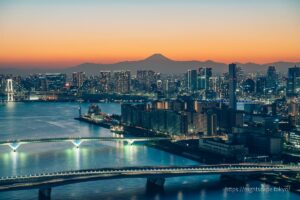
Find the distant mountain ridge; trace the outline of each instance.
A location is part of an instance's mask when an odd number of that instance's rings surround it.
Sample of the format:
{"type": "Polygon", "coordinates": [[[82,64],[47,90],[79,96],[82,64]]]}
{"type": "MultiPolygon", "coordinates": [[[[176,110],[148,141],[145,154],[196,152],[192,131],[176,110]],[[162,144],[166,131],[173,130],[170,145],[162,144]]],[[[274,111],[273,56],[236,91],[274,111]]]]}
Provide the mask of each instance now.
{"type": "MultiPolygon", "coordinates": [[[[198,61],[194,60],[188,61],[177,61],[170,59],[165,56],[161,54],[154,54],[142,60],[132,61],[126,61],[110,64],[84,63],[78,65],[73,67],[56,69],[32,69],[10,68],[0,68],[0,74],[7,74],[26,75],[34,73],[47,73],[58,72],[70,74],[73,72],[82,71],[86,72],[87,75],[98,74],[102,70],[131,70],[133,74],[138,70],[152,70],[156,72],[167,73],[183,73],[190,69],[196,69],[200,67],[211,67],[214,73],[223,73],[228,71],[228,64],[209,60],[205,61],[198,61]]],[[[248,63],[237,63],[237,65],[243,68],[245,72],[266,72],[268,66],[275,66],[278,72],[286,73],[289,67],[300,66],[300,62],[286,62],[282,61],[280,62],[268,63],[264,64],[248,63]]]]}

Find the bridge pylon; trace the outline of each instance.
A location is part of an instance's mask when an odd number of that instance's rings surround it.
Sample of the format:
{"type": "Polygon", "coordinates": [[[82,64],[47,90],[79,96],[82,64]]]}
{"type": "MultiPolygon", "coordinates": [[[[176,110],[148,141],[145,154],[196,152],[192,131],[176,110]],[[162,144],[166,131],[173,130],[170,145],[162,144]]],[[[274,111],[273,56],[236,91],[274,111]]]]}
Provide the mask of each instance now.
{"type": "Polygon", "coordinates": [[[7,96],[7,102],[13,102],[14,100],[14,92],[13,83],[13,79],[7,79],[6,84],[6,89],[5,89],[7,96]]]}
{"type": "Polygon", "coordinates": [[[41,200],[51,200],[51,188],[44,188],[46,189],[42,188],[44,189],[39,189],[39,194],[38,199],[41,200]]]}
{"type": "Polygon", "coordinates": [[[129,139],[127,140],[126,141],[128,145],[134,145],[132,144],[136,141],[132,139],[129,139]]]}
{"type": "Polygon", "coordinates": [[[16,152],[16,150],[20,147],[21,143],[9,143],[8,146],[14,151],[12,152],[16,152]]]}
{"type": "Polygon", "coordinates": [[[75,145],[76,148],[80,148],[79,147],[83,141],[79,139],[75,139],[75,140],[70,141],[75,145]]]}
{"type": "Polygon", "coordinates": [[[160,192],[164,191],[164,188],[165,178],[147,178],[147,180],[146,187],[148,192],[157,192],[162,191],[160,192]]]}

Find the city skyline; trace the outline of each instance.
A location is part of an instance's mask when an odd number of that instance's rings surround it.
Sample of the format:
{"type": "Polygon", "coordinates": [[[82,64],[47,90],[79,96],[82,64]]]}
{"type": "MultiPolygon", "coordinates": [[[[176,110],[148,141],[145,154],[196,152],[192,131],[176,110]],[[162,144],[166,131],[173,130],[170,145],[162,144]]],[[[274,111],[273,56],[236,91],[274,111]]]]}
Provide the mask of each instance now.
{"type": "Polygon", "coordinates": [[[299,200],[300,190],[300,0],[113,0],[0,0],[0,199],[12,200],[19,199],[37,199],[41,200],[62,199],[137,199],[141,200],[156,199],[247,199],[251,200],[280,199],[299,200]]]}
{"type": "MultiPolygon", "coordinates": [[[[21,196],[32,197],[38,195],[38,199],[49,200],[51,196],[60,197],[67,190],[59,191],[56,186],[62,187],[66,184],[75,183],[83,185],[88,182],[119,178],[145,178],[145,188],[137,189],[141,192],[141,199],[148,199],[148,194],[162,195],[163,200],[177,193],[175,187],[164,183],[172,176],[219,176],[215,180],[221,187],[215,185],[207,191],[207,196],[213,193],[224,194],[227,190],[228,180],[250,185],[252,181],[259,181],[258,192],[264,194],[262,187],[281,187],[289,199],[299,191],[300,115],[300,66],[288,67],[288,75],[279,72],[275,66],[268,66],[264,73],[247,73],[240,66],[232,63],[228,65],[226,72],[217,75],[212,67],[200,67],[196,69],[189,69],[183,74],[163,74],[157,71],[138,69],[135,76],[131,70],[121,70],[97,71],[92,76],[82,71],[67,73],[35,73],[24,76],[9,74],[0,74],[0,88],[1,118],[6,120],[0,142],[0,147],[7,161],[2,172],[0,192],[5,191],[4,195],[5,199],[12,199],[20,189],[38,189],[38,194],[27,193],[21,196]],[[38,165],[30,160],[37,157],[43,148],[30,147],[36,145],[45,145],[46,153],[57,155],[58,148],[68,148],[62,156],[63,162],[56,156],[52,160],[43,152],[38,165]],[[17,170],[13,155],[28,155],[29,159],[24,159],[29,173],[20,175],[23,171],[17,170]],[[112,150],[90,153],[93,149],[108,148],[104,145],[89,144],[93,142],[107,142],[119,151],[121,158],[111,154],[112,150]],[[186,166],[187,162],[174,165],[174,159],[177,156],[201,163],[199,167],[186,166]],[[160,151],[170,154],[172,159],[167,159],[166,166],[162,165],[160,151]],[[57,172],[51,172],[48,167],[45,172],[43,159],[47,159],[57,172]],[[96,168],[80,164],[90,162],[95,164],[95,160],[101,162],[96,168]],[[156,151],[153,157],[148,157],[148,146],[156,151]],[[102,168],[101,159],[111,159],[106,167],[102,168]],[[143,163],[135,156],[137,152],[143,154],[143,163]],[[169,193],[163,193],[165,188],[175,188],[169,193]],[[32,167],[36,167],[37,174],[32,175],[32,167]],[[154,158],[159,158],[159,165],[155,165],[154,158]],[[66,144],[58,147],[57,142],[66,144]],[[203,169],[205,163],[209,168],[203,169]],[[33,124],[28,128],[28,122],[33,124]],[[17,124],[12,128],[12,122],[17,124]],[[12,153],[6,153],[9,148],[12,153]],[[52,190],[58,190],[53,195],[52,190]],[[133,150],[137,147],[142,150],[133,150]],[[118,160],[125,159],[124,163],[118,160]],[[72,162],[66,166],[63,164],[72,162]],[[272,175],[266,174],[270,171],[272,175]],[[143,143],[135,146],[139,142],[143,143]]],[[[100,196],[111,197],[125,194],[118,191],[114,192],[116,184],[108,185],[104,187],[111,192],[98,192],[93,194],[94,189],[84,189],[71,187],[68,191],[77,192],[86,196],[100,196]],[[83,194],[88,190],[89,194],[83,194]]],[[[206,187],[202,185],[195,187],[195,192],[191,189],[195,184],[190,182],[189,190],[185,194],[197,198],[206,187]]],[[[240,193],[253,199],[258,196],[249,196],[252,192],[244,191],[240,193]]],[[[148,58],[163,60],[161,54],[148,58]]],[[[121,186],[125,188],[130,180],[126,180],[121,186]]],[[[129,191],[129,197],[136,193],[129,191]]],[[[260,199],[265,199],[263,194],[260,199]]]]}
{"type": "Polygon", "coordinates": [[[297,10],[300,6],[299,2],[293,0],[283,1],[251,1],[200,1],[137,1],[130,0],[124,1],[83,1],[39,1],[31,0],[26,2],[8,1],[0,1],[0,32],[2,36],[0,42],[2,47],[0,51],[0,67],[23,67],[56,68],[73,66],[84,62],[105,63],[114,63],[127,60],[140,60],[154,53],[159,52],[175,60],[211,60],[228,63],[235,62],[255,62],[259,64],[280,61],[287,61],[294,62],[299,61],[300,40],[298,36],[300,22],[297,10]]]}

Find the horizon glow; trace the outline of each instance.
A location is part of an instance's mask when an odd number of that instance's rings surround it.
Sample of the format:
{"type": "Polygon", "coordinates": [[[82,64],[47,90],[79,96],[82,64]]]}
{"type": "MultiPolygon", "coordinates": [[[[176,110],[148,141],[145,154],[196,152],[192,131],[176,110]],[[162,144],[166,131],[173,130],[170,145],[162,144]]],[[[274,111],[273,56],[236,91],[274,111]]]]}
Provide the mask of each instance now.
{"type": "Polygon", "coordinates": [[[26,67],[53,68],[66,67],[84,62],[111,63],[127,60],[139,60],[156,53],[160,53],[174,60],[212,60],[220,62],[249,62],[264,63],[280,61],[288,61],[293,62],[300,61],[300,1],[294,0],[255,0],[251,1],[241,0],[184,0],[147,1],[143,0],[117,0],[113,1],[105,0],[87,0],[83,1],[75,0],[29,0],[25,1],[11,0],[0,0],[0,67],[26,67]]]}

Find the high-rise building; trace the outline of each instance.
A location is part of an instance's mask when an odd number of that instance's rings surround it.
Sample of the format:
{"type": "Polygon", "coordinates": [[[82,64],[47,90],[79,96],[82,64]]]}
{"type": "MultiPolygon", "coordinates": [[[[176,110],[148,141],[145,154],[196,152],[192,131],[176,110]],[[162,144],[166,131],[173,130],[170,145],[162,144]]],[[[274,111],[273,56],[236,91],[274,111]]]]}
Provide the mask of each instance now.
{"type": "Polygon", "coordinates": [[[155,109],[157,108],[148,109],[146,104],[122,104],[121,109],[121,121],[127,125],[151,129],[154,131],[158,131],[173,135],[180,135],[187,134],[188,130],[188,120],[186,114],[183,112],[179,112],[171,110],[165,109],[155,109]]]}
{"type": "Polygon", "coordinates": [[[254,92],[255,88],[255,82],[251,79],[249,78],[245,80],[242,85],[243,87],[243,92],[246,94],[250,94],[254,92]]]}
{"type": "Polygon", "coordinates": [[[141,90],[146,91],[150,91],[155,84],[156,80],[156,75],[154,71],[150,70],[138,70],[137,73],[137,77],[136,77],[138,84],[138,89],[141,90]]]}
{"type": "Polygon", "coordinates": [[[258,77],[256,81],[256,93],[259,95],[264,95],[266,90],[266,77],[262,76],[264,77],[258,77]]]}
{"type": "Polygon", "coordinates": [[[114,71],[113,73],[114,87],[114,91],[118,93],[129,93],[130,89],[131,74],[130,71],[114,71]]]}
{"type": "Polygon", "coordinates": [[[274,94],[276,92],[278,85],[278,74],[276,72],[276,68],[273,66],[269,66],[267,71],[266,84],[266,93],[269,94],[274,94]]]}
{"type": "Polygon", "coordinates": [[[47,91],[58,91],[65,87],[66,81],[66,74],[58,73],[47,73],[45,74],[40,76],[41,86],[42,90],[47,91]]]}
{"type": "Polygon", "coordinates": [[[210,68],[199,68],[198,71],[198,89],[203,90],[209,90],[210,88],[210,83],[209,85],[210,79],[212,76],[212,69],[210,68]]]}
{"type": "Polygon", "coordinates": [[[298,116],[299,114],[299,106],[298,102],[294,99],[292,101],[291,99],[288,103],[288,114],[291,116],[298,116]]]}
{"type": "Polygon", "coordinates": [[[218,91],[219,87],[219,81],[220,83],[219,78],[220,77],[215,77],[217,76],[213,77],[210,77],[209,80],[209,89],[214,91],[218,91]]]}
{"type": "Polygon", "coordinates": [[[237,105],[236,94],[237,83],[237,79],[236,68],[237,70],[236,64],[232,64],[234,63],[230,64],[229,65],[229,108],[236,110],[237,105]]]}
{"type": "Polygon", "coordinates": [[[72,77],[72,85],[78,87],[76,88],[81,88],[83,84],[83,81],[84,83],[86,77],[85,76],[85,72],[73,72],[72,77]]]}
{"type": "Polygon", "coordinates": [[[300,92],[300,68],[295,66],[296,67],[290,68],[289,68],[288,72],[288,76],[286,90],[286,95],[289,96],[297,96],[300,92]]]}
{"type": "Polygon", "coordinates": [[[186,77],[187,84],[187,88],[189,92],[193,92],[197,90],[197,70],[188,70],[186,77]]]}
{"type": "Polygon", "coordinates": [[[99,81],[100,81],[102,91],[104,92],[108,92],[111,91],[112,88],[111,83],[112,85],[111,77],[112,79],[111,72],[112,71],[100,71],[99,81]]]}
{"type": "Polygon", "coordinates": [[[212,136],[212,135],[216,134],[217,124],[217,115],[212,111],[214,110],[210,109],[207,112],[207,131],[206,135],[212,136]]]}

